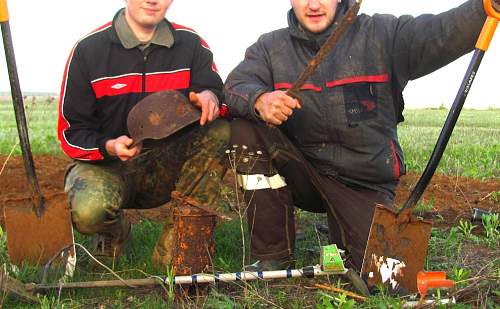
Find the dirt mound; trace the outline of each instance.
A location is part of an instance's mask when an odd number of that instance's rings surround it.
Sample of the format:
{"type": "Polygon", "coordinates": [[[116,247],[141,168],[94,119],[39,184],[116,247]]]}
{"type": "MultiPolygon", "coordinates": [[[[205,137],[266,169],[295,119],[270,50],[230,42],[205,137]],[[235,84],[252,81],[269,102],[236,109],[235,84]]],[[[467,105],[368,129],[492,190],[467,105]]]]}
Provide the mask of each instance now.
{"type": "MultiPolygon", "coordinates": [[[[435,175],[423,196],[423,201],[430,206],[421,214],[426,218],[435,218],[441,216],[440,224],[452,225],[461,218],[470,219],[473,208],[498,211],[500,206],[492,192],[498,191],[500,187],[500,181],[496,180],[482,181],[461,177],[453,177],[441,175],[435,175]]],[[[27,197],[29,188],[27,183],[22,157],[12,157],[7,160],[7,156],[0,156],[0,209],[8,201],[27,197]]],[[[63,191],[63,180],[66,166],[71,162],[70,158],[57,156],[35,156],[35,164],[38,178],[44,194],[49,197],[63,191]]],[[[145,218],[161,222],[166,213],[166,208],[160,207],[158,208],[138,211],[134,210],[127,211],[127,215],[135,222],[145,218]]],[[[397,194],[396,202],[399,206],[404,202],[420,175],[411,173],[402,178],[397,194]]]]}

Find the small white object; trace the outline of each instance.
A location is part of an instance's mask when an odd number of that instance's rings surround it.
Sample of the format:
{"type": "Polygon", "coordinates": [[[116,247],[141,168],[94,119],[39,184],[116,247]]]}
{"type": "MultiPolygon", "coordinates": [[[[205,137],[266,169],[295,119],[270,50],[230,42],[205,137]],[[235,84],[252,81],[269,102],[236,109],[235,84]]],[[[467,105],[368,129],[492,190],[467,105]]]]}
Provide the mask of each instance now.
{"type": "Polygon", "coordinates": [[[287,186],[284,178],[278,174],[274,175],[275,176],[268,177],[262,174],[253,174],[251,175],[237,174],[237,179],[239,186],[245,190],[250,190],[273,189],[277,189],[287,186]]]}

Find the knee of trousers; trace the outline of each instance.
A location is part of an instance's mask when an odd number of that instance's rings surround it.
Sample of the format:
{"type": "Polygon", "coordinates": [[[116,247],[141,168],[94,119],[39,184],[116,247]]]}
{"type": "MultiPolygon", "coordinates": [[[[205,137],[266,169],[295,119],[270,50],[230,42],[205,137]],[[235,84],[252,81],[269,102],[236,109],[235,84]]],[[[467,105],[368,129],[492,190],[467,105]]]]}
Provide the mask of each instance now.
{"type": "Polygon", "coordinates": [[[217,120],[209,124],[207,129],[205,138],[209,140],[212,147],[217,148],[217,151],[223,151],[225,147],[229,144],[230,138],[230,125],[228,121],[223,119],[217,119],[217,120]]]}
{"type": "Polygon", "coordinates": [[[236,169],[238,174],[244,175],[247,174],[253,174],[276,175],[278,172],[269,156],[266,146],[261,140],[261,135],[258,131],[258,125],[250,121],[243,119],[236,119],[231,122],[231,137],[230,150],[233,153],[229,155],[229,159],[233,159],[233,165],[236,169]]]}
{"type": "Polygon", "coordinates": [[[103,194],[89,194],[89,192],[81,191],[72,192],[70,191],[68,195],[71,214],[73,224],[77,231],[83,234],[90,235],[103,231],[105,227],[106,223],[112,223],[120,218],[122,212],[120,208],[121,202],[121,196],[114,194],[112,196],[103,194]]]}
{"type": "Polygon", "coordinates": [[[104,228],[105,222],[112,223],[121,217],[121,207],[123,200],[123,184],[114,182],[109,179],[99,177],[91,178],[87,178],[83,172],[78,175],[70,175],[66,180],[66,190],[73,223],[76,230],[83,234],[89,235],[101,232],[104,228]]]}
{"type": "Polygon", "coordinates": [[[244,146],[248,147],[249,151],[255,151],[259,150],[263,151],[263,147],[260,142],[257,134],[256,129],[257,124],[254,123],[245,119],[236,119],[231,122],[231,146],[236,146],[240,147],[244,145],[244,146]]]}

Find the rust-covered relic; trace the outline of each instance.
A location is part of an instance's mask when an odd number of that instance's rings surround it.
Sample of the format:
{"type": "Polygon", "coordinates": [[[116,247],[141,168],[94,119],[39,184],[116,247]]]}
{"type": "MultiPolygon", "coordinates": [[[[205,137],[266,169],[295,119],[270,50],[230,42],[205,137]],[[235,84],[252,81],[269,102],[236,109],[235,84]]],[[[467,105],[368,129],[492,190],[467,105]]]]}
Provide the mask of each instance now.
{"type": "Polygon", "coordinates": [[[178,91],[172,90],[166,90],[151,94],[141,100],[130,110],[127,120],[127,126],[130,136],[134,141],[134,145],[146,139],[161,139],[169,136],[187,126],[199,120],[201,114],[198,108],[193,105],[183,94],[178,91]]]}
{"type": "Polygon", "coordinates": [[[175,275],[188,275],[206,272],[211,272],[212,262],[215,250],[214,232],[217,222],[217,215],[205,210],[206,207],[201,205],[192,199],[183,196],[178,192],[173,191],[172,197],[182,200],[181,206],[174,209],[174,223],[175,247],[173,253],[173,260],[172,262],[175,275]]]}

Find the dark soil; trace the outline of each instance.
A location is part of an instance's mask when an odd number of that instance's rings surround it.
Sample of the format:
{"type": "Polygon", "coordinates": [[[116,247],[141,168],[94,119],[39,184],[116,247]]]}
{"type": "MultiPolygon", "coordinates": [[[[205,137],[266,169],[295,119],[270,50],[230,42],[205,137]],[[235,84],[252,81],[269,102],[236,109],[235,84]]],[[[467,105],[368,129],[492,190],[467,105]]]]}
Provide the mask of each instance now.
{"type": "MultiPolygon", "coordinates": [[[[438,225],[453,225],[462,218],[470,220],[473,208],[478,208],[490,211],[498,211],[500,206],[491,193],[500,189],[500,181],[496,179],[484,181],[461,177],[453,177],[441,175],[435,175],[425,192],[422,199],[426,203],[433,205],[433,209],[428,209],[418,214],[426,219],[434,219],[441,216],[440,220],[436,220],[438,225]]],[[[7,160],[7,156],[0,156],[0,208],[8,202],[28,197],[28,185],[24,168],[21,157],[11,157],[7,160]]],[[[63,180],[66,167],[71,161],[67,157],[53,156],[35,156],[35,164],[38,178],[44,195],[48,198],[57,194],[63,192],[63,180]]],[[[160,223],[166,212],[163,207],[146,210],[128,210],[127,214],[133,222],[146,218],[160,223]]],[[[411,173],[402,178],[397,193],[396,201],[397,205],[402,205],[420,176],[419,174],[411,173]]],[[[0,209],[0,214],[4,211],[0,209]]]]}

